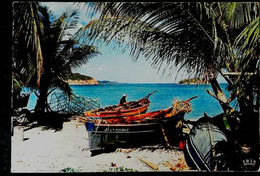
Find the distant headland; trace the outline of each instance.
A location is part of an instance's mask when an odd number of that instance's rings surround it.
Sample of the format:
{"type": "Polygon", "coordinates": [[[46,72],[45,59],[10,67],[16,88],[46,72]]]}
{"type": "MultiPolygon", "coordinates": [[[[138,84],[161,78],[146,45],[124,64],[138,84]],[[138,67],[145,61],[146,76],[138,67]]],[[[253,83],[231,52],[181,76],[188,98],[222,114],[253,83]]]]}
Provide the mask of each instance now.
{"type": "Polygon", "coordinates": [[[116,84],[117,82],[105,80],[99,81],[89,76],[83,75],[79,73],[72,73],[72,74],[68,76],[66,81],[70,84],[68,85],[90,85],[107,84],[116,84]]]}

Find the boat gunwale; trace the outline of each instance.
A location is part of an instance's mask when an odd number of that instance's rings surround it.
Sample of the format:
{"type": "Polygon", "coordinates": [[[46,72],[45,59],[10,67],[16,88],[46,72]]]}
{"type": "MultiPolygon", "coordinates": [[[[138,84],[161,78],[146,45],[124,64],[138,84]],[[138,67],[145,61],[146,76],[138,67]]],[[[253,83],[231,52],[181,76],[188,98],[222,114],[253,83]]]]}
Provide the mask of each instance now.
{"type": "Polygon", "coordinates": [[[134,134],[139,133],[147,133],[156,132],[156,130],[150,130],[136,131],[98,131],[92,130],[94,131],[89,131],[92,135],[101,134],[131,134],[136,133],[134,134]]]}
{"type": "Polygon", "coordinates": [[[102,111],[97,113],[101,113],[100,114],[96,116],[111,114],[118,114],[130,112],[134,111],[138,111],[139,109],[148,107],[150,103],[150,100],[149,102],[142,105],[142,106],[130,109],[125,109],[117,111],[102,111]]]}
{"type": "Polygon", "coordinates": [[[113,124],[105,123],[101,124],[103,123],[95,123],[94,126],[97,127],[129,127],[140,126],[155,125],[159,125],[161,123],[165,123],[166,121],[170,121],[175,120],[177,119],[173,117],[177,117],[180,116],[184,117],[184,114],[176,114],[176,115],[165,118],[159,119],[149,119],[152,120],[159,120],[156,122],[142,122],[126,123],[117,123],[113,124]]]}
{"type": "Polygon", "coordinates": [[[123,126],[121,127],[130,126],[139,126],[152,125],[156,125],[160,123],[158,122],[154,122],[150,123],[136,123],[122,124],[95,124],[95,126],[101,126],[114,127],[118,127],[123,126]]]}

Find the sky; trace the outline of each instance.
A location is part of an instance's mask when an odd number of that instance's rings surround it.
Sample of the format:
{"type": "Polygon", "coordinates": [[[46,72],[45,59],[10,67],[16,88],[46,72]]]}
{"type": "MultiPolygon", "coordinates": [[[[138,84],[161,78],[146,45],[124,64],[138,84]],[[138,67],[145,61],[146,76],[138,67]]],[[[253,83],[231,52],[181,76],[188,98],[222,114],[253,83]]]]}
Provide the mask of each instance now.
{"type": "MultiPolygon", "coordinates": [[[[162,69],[158,71],[158,70],[152,67],[148,61],[141,55],[135,63],[132,58],[127,51],[123,53],[119,50],[113,50],[111,46],[104,46],[98,49],[102,54],[89,60],[90,61],[73,71],[74,73],[78,73],[90,76],[98,80],[102,80],[115,81],[121,83],[178,83],[179,80],[187,78],[188,76],[185,71],[180,71],[176,77],[177,69],[172,71],[172,76],[168,76],[164,74],[162,69]]],[[[86,13],[87,6],[80,6],[72,2],[45,2],[40,4],[47,6],[54,14],[58,16],[69,8],[74,9],[80,8],[79,15],[79,22],[76,28],[70,31],[72,34],[89,22],[89,21],[98,17],[96,15],[91,19],[86,13]]],[[[220,78],[219,81],[223,83],[223,79],[220,78]]]]}

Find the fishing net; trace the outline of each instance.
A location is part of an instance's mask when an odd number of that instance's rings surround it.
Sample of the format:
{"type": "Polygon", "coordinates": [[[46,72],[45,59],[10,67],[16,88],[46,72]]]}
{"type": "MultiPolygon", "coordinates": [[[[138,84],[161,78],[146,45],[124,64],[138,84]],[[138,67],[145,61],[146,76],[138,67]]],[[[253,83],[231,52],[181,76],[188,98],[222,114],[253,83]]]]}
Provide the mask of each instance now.
{"type": "Polygon", "coordinates": [[[175,115],[181,112],[182,112],[186,113],[191,112],[192,108],[191,110],[191,104],[189,102],[185,101],[178,101],[175,99],[174,98],[173,109],[171,113],[171,116],[175,115]]]}
{"type": "Polygon", "coordinates": [[[59,112],[67,114],[80,114],[85,112],[86,111],[92,110],[100,108],[100,101],[99,99],[85,98],[87,97],[73,95],[69,98],[65,93],[53,92],[55,93],[52,93],[49,103],[50,107],[52,111],[59,112]]]}

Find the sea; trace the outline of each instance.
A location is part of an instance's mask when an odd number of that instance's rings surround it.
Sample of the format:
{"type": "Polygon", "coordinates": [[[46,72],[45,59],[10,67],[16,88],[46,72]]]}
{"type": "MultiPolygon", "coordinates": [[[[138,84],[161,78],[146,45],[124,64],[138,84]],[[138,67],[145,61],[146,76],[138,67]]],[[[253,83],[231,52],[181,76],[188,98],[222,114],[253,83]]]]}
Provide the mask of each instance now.
{"type": "MultiPolygon", "coordinates": [[[[110,84],[88,85],[71,85],[74,94],[78,96],[83,96],[89,98],[96,99],[100,99],[100,107],[118,104],[123,94],[127,94],[127,101],[132,101],[140,99],[155,91],[157,92],[153,94],[149,97],[150,105],[148,111],[149,112],[162,109],[165,109],[172,106],[174,100],[186,100],[192,97],[196,96],[198,97],[190,101],[192,109],[193,110],[185,115],[185,119],[197,119],[203,116],[205,111],[209,116],[214,116],[219,114],[223,112],[220,105],[218,101],[207,93],[206,90],[212,90],[211,85],[207,84],[197,85],[183,85],[171,83],[118,83],[114,84],[110,84]]],[[[34,109],[37,99],[35,94],[32,91],[30,97],[27,107],[27,109],[32,110],[34,109]]],[[[224,83],[220,85],[227,96],[229,95],[228,91],[226,90],[227,84],[224,83]]],[[[23,88],[23,92],[31,92],[27,87],[23,88]]],[[[62,92],[57,89],[53,92],[62,92]]],[[[51,94],[49,97],[49,102],[50,100],[51,94]]]]}

